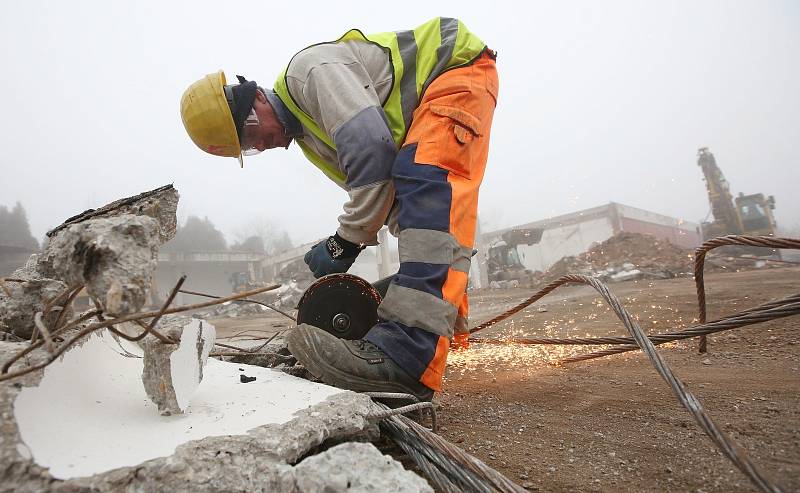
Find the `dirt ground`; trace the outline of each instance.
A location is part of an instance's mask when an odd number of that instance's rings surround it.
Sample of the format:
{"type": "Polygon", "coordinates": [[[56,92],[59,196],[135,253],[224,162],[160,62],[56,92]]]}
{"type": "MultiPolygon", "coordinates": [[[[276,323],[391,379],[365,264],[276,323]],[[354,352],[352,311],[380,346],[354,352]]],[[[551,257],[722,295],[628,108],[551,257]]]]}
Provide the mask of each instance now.
{"type": "MultiPolygon", "coordinates": [[[[532,491],[666,491],[711,492],[756,491],[747,478],[732,465],[703,433],[644,356],[639,351],[558,367],[548,363],[563,357],[598,348],[473,344],[469,350],[451,354],[442,393],[435,398],[442,435],[532,491]]],[[[668,365],[698,398],[715,423],[746,450],[757,466],[787,491],[800,491],[800,317],[796,316],[725,332],[710,337],[708,354],[698,355],[696,340],[658,346],[668,365]]],[[[564,337],[626,335],[624,328],[590,287],[573,286],[559,289],[512,318],[475,335],[482,337],[564,337]]],[[[611,289],[646,330],[656,333],[696,323],[697,305],[692,278],[611,284],[611,289]]],[[[800,268],[706,275],[709,320],[799,291],[800,268]]],[[[532,289],[484,290],[471,294],[471,320],[475,325],[528,297],[532,289]]],[[[222,328],[229,334],[242,329],[272,331],[271,322],[285,325],[285,318],[270,318],[222,323],[222,328]]]]}
{"type": "MultiPolygon", "coordinates": [[[[557,368],[546,362],[590,350],[582,348],[473,345],[468,351],[451,357],[443,392],[438,398],[441,434],[529,489],[545,491],[673,491],[710,492],[755,491],[748,480],[719,452],[641,353],[628,353],[557,368]]],[[[696,340],[659,347],[671,369],[701,401],[711,418],[747,451],[755,463],[788,491],[800,490],[800,316],[729,331],[710,337],[708,354],[698,355],[696,340]]],[[[508,320],[475,336],[574,336],[626,335],[621,324],[589,287],[563,288],[508,320]]],[[[656,333],[694,323],[697,311],[693,279],[611,284],[612,290],[644,328],[656,333]]],[[[800,286],[800,268],[709,275],[706,280],[709,320],[797,291],[800,286]]],[[[473,320],[477,323],[530,295],[529,289],[481,292],[472,296],[473,320]]]]}

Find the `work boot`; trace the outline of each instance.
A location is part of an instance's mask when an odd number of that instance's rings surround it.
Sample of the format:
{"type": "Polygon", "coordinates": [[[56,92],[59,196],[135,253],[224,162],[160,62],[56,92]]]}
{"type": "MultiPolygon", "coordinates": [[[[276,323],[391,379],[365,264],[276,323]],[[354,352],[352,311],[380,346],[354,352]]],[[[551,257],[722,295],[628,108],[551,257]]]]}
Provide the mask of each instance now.
{"type": "Polygon", "coordinates": [[[431,401],[434,391],[412,378],[379,348],[367,340],[348,340],[340,339],[321,329],[303,323],[290,332],[286,338],[289,350],[309,372],[327,384],[344,389],[363,392],[391,392],[412,394],[422,401],[431,401]]]}

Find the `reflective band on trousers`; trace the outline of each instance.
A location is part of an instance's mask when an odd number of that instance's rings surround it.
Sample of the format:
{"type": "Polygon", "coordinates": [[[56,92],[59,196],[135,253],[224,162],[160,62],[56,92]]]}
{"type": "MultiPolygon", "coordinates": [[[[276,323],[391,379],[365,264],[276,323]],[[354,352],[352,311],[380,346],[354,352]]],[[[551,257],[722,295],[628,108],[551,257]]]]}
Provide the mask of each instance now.
{"type": "MultiPolygon", "coordinates": [[[[392,32],[366,35],[355,29],[349,31],[333,43],[355,40],[374,43],[380,46],[390,55],[393,72],[392,91],[382,104],[396,147],[401,147],[411,123],[413,115],[425,90],[433,80],[447,70],[469,64],[479,57],[486,45],[458,20],[450,18],[435,18],[411,31],[392,32]]],[[[331,136],[327,135],[315,121],[299,107],[288,89],[286,78],[289,66],[275,81],[275,92],[306,129],[332,149],[336,148],[331,136]]],[[[307,158],[340,186],[344,177],[335,163],[328,162],[302,143],[298,142],[307,158]]]]}
{"type": "Polygon", "coordinates": [[[452,269],[463,272],[469,272],[472,249],[460,246],[452,234],[434,230],[409,228],[400,232],[399,251],[399,259],[401,263],[408,262],[414,262],[444,265],[449,265],[452,269]]]}
{"type": "Polygon", "coordinates": [[[380,319],[399,322],[409,327],[419,328],[449,338],[453,337],[453,329],[457,315],[457,308],[450,303],[431,294],[391,283],[386,296],[378,307],[378,315],[380,319]]]}

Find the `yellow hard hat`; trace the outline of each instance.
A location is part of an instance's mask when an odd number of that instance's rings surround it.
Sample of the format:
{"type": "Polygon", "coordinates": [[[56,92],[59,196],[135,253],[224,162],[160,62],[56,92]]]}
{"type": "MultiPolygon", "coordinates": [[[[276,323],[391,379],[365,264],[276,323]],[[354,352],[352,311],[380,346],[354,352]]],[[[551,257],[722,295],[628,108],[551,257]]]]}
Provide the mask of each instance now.
{"type": "Polygon", "coordinates": [[[237,130],[225,90],[226,82],[224,72],[220,71],[208,75],[189,86],[183,94],[180,107],[182,120],[187,132],[192,140],[200,149],[213,155],[238,158],[242,164],[241,148],[237,130]]]}

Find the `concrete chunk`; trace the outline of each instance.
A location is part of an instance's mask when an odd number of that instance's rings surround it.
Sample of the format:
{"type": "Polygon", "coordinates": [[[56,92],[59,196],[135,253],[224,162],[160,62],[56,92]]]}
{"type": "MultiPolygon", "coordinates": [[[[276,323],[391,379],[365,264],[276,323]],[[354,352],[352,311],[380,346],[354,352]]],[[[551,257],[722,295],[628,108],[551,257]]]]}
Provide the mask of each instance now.
{"type": "Polygon", "coordinates": [[[335,446],[322,453],[306,458],[294,468],[294,476],[299,492],[350,492],[357,493],[362,492],[409,493],[434,492],[426,481],[412,472],[405,470],[402,465],[391,457],[383,454],[372,444],[366,443],[349,442],[335,446]]]}
{"type": "Polygon", "coordinates": [[[174,331],[169,334],[174,338],[179,338],[180,344],[165,344],[153,336],[147,336],[140,343],[143,350],[143,366],[142,379],[147,396],[157,405],[159,414],[166,416],[174,414],[182,414],[187,408],[192,397],[203,379],[203,368],[213,347],[216,333],[213,325],[194,318],[182,331],[174,331]]]}
{"type": "MultiPolygon", "coordinates": [[[[0,331],[26,338],[32,334],[34,315],[53,297],[77,283],[85,283],[89,294],[110,315],[122,315],[138,311],[145,303],[157,260],[157,246],[174,237],[177,225],[176,211],[179,195],[171,184],[138,195],[121,199],[95,210],[90,210],[70,218],[61,225],[48,232],[49,241],[42,254],[32,255],[26,266],[13,273],[11,278],[22,279],[27,283],[6,282],[10,294],[0,289],[0,331]]],[[[59,315],[55,312],[43,322],[50,325],[59,315]]]]}
{"type": "Polygon", "coordinates": [[[74,224],[61,231],[48,245],[43,256],[43,263],[54,273],[54,277],[61,279],[71,285],[84,284],[90,297],[98,302],[107,315],[120,316],[137,312],[144,306],[157,262],[157,250],[159,239],[157,221],[149,217],[126,214],[114,217],[94,219],[74,224]]]}
{"type": "Polygon", "coordinates": [[[150,217],[157,221],[158,227],[159,242],[163,244],[173,238],[176,232],[177,224],[176,214],[179,197],[177,190],[171,185],[167,185],[137,195],[120,199],[97,209],[91,209],[68,219],[62,224],[47,233],[48,237],[53,238],[59,234],[62,230],[74,224],[101,217],[112,217],[120,215],[133,215],[150,217]]]}
{"type": "MultiPolygon", "coordinates": [[[[9,278],[23,280],[25,282],[13,282],[9,281],[5,283],[10,292],[10,297],[5,291],[0,289],[0,332],[6,332],[28,340],[31,336],[34,328],[34,317],[37,312],[42,311],[47,303],[62,293],[67,289],[67,285],[62,281],[44,277],[37,269],[39,256],[35,254],[30,257],[26,265],[16,270],[9,278]]],[[[54,324],[59,315],[59,311],[53,311],[42,321],[49,326],[54,324]]],[[[72,310],[66,306],[65,320],[72,316],[72,310]]]]}

